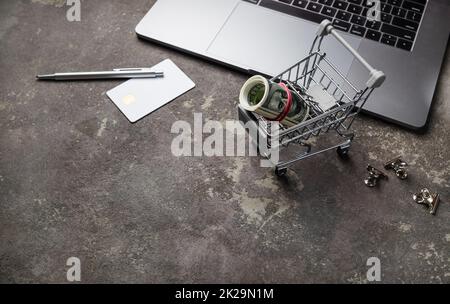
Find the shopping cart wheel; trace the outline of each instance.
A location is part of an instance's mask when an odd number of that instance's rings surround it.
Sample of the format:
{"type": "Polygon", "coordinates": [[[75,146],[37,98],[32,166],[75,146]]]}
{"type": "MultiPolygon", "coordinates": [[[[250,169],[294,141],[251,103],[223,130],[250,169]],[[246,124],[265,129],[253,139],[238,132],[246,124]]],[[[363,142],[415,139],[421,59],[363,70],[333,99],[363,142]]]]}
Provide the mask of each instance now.
{"type": "Polygon", "coordinates": [[[344,159],[348,158],[349,148],[349,147],[342,148],[344,147],[342,147],[338,147],[336,151],[340,158],[344,159]]]}
{"type": "Polygon", "coordinates": [[[284,176],[287,172],[287,168],[281,168],[281,169],[277,167],[275,169],[275,174],[279,177],[284,176]]]}

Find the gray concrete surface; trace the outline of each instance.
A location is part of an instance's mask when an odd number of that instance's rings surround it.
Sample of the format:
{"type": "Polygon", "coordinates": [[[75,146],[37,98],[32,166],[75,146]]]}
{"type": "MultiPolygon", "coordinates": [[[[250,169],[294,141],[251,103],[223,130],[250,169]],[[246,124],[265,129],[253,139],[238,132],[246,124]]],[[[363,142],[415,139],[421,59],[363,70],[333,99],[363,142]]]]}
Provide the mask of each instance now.
{"type": "Polygon", "coordinates": [[[340,161],[333,151],[297,164],[281,179],[275,177],[272,170],[259,167],[258,157],[175,157],[169,152],[174,134],[169,131],[174,120],[193,121],[193,112],[203,112],[203,118],[222,121],[237,118],[235,106],[239,89],[247,77],[219,66],[137,39],[133,29],[154,1],[82,1],[81,22],[67,22],[65,1],[45,0],[20,1],[2,0],[0,8],[0,283],[66,282],[66,260],[73,256],[81,258],[83,283],[131,282],[148,283],[331,283],[366,283],[367,259],[375,256],[381,260],[382,282],[450,283],[450,101],[450,62],[448,56],[442,72],[432,111],[430,129],[422,136],[366,116],[360,116],[355,125],[357,136],[348,161],[340,161]],[[37,82],[34,78],[37,73],[58,71],[153,65],[169,57],[196,82],[196,88],[136,124],[130,124],[104,93],[121,81],[70,82],[61,83],[37,82]],[[410,164],[410,178],[406,181],[399,180],[389,173],[390,179],[377,189],[370,189],[362,185],[367,162],[382,168],[382,163],[400,153],[410,164]],[[424,185],[441,194],[442,202],[434,218],[412,201],[412,193],[424,185]]]}

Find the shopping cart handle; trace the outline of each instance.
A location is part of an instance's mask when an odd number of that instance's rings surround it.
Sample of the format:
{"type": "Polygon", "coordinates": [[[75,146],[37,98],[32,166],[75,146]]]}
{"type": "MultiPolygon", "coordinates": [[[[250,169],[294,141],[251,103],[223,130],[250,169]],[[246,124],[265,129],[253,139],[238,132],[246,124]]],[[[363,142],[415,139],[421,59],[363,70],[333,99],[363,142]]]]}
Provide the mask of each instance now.
{"type": "Polygon", "coordinates": [[[381,71],[377,70],[370,65],[348,42],[338,33],[329,20],[323,20],[320,24],[318,29],[317,36],[325,36],[331,34],[347,49],[352,53],[359,62],[369,70],[370,76],[369,80],[367,82],[367,87],[372,88],[380,87],[386,78],[385,74],[381,71]]]}

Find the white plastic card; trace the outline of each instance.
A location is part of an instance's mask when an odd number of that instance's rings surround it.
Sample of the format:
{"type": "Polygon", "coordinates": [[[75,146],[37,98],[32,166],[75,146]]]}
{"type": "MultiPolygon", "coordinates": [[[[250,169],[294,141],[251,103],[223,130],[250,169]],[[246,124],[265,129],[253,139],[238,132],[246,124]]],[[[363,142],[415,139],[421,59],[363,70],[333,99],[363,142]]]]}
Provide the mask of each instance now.
{"type": "Polygon", "coordinates": [[[195,87],[195,83],[169,59],[168,58],[150,69],[155,72],[164,72],[164,78],[131,79],[105,93],[127,118],[131,123],[135,122],[158,109],[181,95],[195,87]]]}

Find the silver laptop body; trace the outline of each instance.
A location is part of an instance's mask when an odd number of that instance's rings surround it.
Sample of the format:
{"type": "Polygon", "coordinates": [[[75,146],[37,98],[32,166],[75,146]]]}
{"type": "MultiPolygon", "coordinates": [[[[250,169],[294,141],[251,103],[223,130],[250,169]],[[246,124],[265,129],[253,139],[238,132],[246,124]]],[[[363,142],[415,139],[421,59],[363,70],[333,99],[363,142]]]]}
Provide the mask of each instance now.
{"type": "MultiPolygon", "coordinates": [[[[348,42],[373,66],[386,74],[387,80],[380,89],[376,90],[370,101],[364,106],[364,110],[376,116],[412,129],[420,130],[426,126],[428,116],[450,32],[450,0],[380,0],[382,14],[380,23],[369,23],[364,16],[369,8],[364,5],[366,0],[178,0],[158,0],[137,26],[136,32],[139,37],[160,43],[253,74],[258,73],[270,76],[276,75],[307,55],[320,21],[326,18],[332,20],[348,42]]],[[[341,45],[331,39],[324,41],[324,50],[355,82],[367,80],[366,72],[341,45]]]]}

